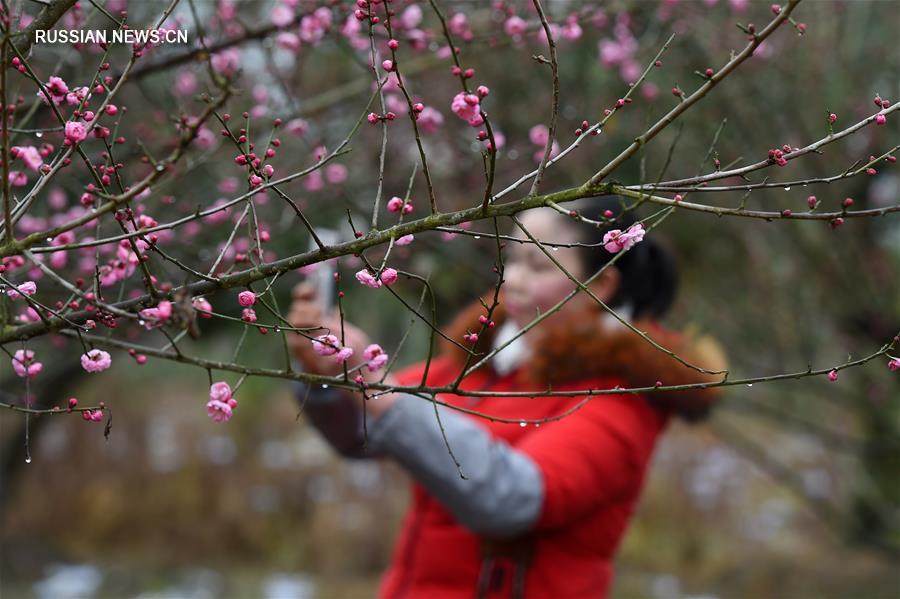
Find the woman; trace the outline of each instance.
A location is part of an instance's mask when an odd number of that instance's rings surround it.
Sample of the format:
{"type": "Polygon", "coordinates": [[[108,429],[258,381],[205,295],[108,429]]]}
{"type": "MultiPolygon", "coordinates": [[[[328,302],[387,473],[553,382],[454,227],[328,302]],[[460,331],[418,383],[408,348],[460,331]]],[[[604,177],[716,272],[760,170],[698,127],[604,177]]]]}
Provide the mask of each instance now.
{"type": "MultiPolygon", "coordinates": [[[[342,454],[352,457],[388,457],[398,462],[413,476],[413,499],[378,595],[385,598],[560,597],[605,597],[612,579],[612,560],[635,506],[655,443],[673,414],[694,421],[706,415],[717,390],[591,396],[541,396],[541,390],[576,391],[712,382],[720,378],[683,365],[629,329],[582,292],[557,311],[499,352],[490,362],[461,381],[460,390],[498,392],[535,391],[535,396],[497,397],[442,394],[437,399],[465,411],[441,407],[439,424],[432,402],[396,392],[367,402],[367,439],[362,438],[362,394],[345,391],[297,388],[310,419],[342,454]]],[[[658,343],[689,363],[708,369],[721,369],[724,363],[715,344],[664,330],[656,323],[674,300],[677,278],[674,259],[650,236],[627,250],[588,286],[594,295],[658,343]]],[[[535,244],[509,242],[504,253],[505,275],[493,328],[486,328],[474,348],[481,355],[511,339],[539,313],[545,313],[576,286],[535,244]]],[[[603,246],[605,230],[579,224],[547,207],[520,214],[521,223],[538,241],[582,245],[557,249],[551,255],[571,274],[583,282],[615,256],[603,246]]],[[[296,326],[325,326],[339,332],[340,323],[317,308],[314,288],[305,283],[297,286],[289,320],[296,326]]],[[[467,354],[447,340],[428,367],[427,386],[446,386],[458,378],[467,354]]],[[[565,206],[591,217],[611,209],[617,216],[616,229],[633,231],[634,220],[616,198],[600,198],[565,206]]],[[[292,342],[292,351],[307,371],[336,375],[338,368],[333,359],[320,356],[298,335],[292,342]]],[[[468,332],[480,330],[479,318],[486,310],[477,301],[458,315],[445,334],[459,343],[468,332]]],[[[424,361],[386,378],[386,383],[413,387],[423,383],[424,361]]],[[[345,322],[345,344],[358,350],[367,345],[365,334],[345,322]]]]}

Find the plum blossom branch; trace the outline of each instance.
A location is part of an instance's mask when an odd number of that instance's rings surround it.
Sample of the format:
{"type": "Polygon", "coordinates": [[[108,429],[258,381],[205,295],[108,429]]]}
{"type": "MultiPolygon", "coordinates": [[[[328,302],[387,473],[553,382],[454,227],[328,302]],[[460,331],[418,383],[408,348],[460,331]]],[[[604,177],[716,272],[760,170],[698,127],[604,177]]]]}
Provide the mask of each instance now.
{"type": "Polygon", "coordinates": [[[640,136],[636,138],[629,146],[592,176],[585,185],[589,187],[598,184],[638,151],[642,146],[648,142],[686,111],[702,99],[720,82],[752,55],[758,46],[785,22],[801,0],[789,0],[788,4],[781,8],[773,20],[761,31],[757,34],[753,34],[753,38],[745,48],[718,71],[708,78],[706,82],[687,98],[682,96],[682,100],[671,110],[640,136]]]}
{"type": "Polygon", "coordinates": [[[533,0],[533,5],[539,17],[549,45],[550,61],[553,87],[551,115],[547,139],[542,157],[528,195],[534,195],[538,193],[546,166],[551,154],[553,144],[555,140],[557,124],[559,113],[559,101],[560,91],[559,70],[556,47],[556,43],[540,2],[540,0],[533,0]]]}

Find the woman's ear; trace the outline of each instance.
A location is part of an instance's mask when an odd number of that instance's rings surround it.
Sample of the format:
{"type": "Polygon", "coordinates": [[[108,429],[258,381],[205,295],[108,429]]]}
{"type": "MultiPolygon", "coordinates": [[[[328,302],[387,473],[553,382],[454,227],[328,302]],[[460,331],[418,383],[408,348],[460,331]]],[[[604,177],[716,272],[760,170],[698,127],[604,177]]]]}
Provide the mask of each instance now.
{"type": "Polygon", "coordinates": [[[607,304],[615,295],[619,289],[621,282],[621,271],[614,265],[608,265],[597,279],[591,282],[587,287],[602,301],[607,304]]]}

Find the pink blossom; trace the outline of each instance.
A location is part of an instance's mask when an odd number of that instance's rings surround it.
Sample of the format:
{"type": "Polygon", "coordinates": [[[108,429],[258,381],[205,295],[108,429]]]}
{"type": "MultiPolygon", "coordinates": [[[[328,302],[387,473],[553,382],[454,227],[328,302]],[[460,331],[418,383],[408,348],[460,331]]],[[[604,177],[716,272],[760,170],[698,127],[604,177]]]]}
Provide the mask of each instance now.
{"type": "Polygon", "coordinates": [[[617,229],[607,232],[604,236],[603,241],[605,249],[611,253],[616,253],[627,250],[643,239],[645,232],[642,223],[636,223],[629,228],[625,233],[617,229]]]}
{"type": "Polygon", "coordinates": [[[225,402],[232,397],[232,391],[228,383],[223,381],[213,383],[210,387],[209,394],[210,400],[216,401],[225,402]]]}
{"type": "Polygon", "coordinates": [[[232,418],[233,412],[232,408],[228,403],[213,399],[206,404],[208,416],[215,422],[227,422],[232,418]]]}
{"type": "Polygon", "coordinates": [[[301,137],[307,132],[308,128],[308,122],[301,118],[296,118],[289,121],[285,125],[288,131],[297,136],[301,137]]]}
{"type": "Polygon", "coordinates": [[[240,66],[241,60],[241,53],[237,48],[231,47],[217,53],[212,56],[211,61],[213,68],[224,75],[229,77],[235,73],[240,66]]]}
{"type": "Polygon", "coordinates": [[[833,369],[827,375],[829,381],[833,382],[837,381],[838,377],[838,373],[837,370],[833,369]]]}
{"type": "Polygon", "coordinates": [[[16,157],[22,159],[26,167],[27,167],[34,171],[38,171],[43,164],[43,159],[38,149],[33,146],[28,146],[24,147],[14,147],[13,150],[17,150],[16,157]]]}
{"type": "Polygon", "coordinates": [[[402,198],[395,196],[388,201],[387,206],[388,211],[394,213],[400,212],[403,206],[404,202],[402,198]]]}
{"type": "Polygon", "coordinates": [[[82,419],[86,421],[99,422],[103,421],[103,411],[98,409],[96,410],[86,410],[82,412],[82,419]]]}
{"type": "Polygon", "coordinates": [[[102,350],[96,349],[92,349],[81,356],[81,364],[84,370],[90,373],[100,372],[107,369],[111,366],[111,359],[110,354],[102,350]]]}
{"type": "Polygon", "coordinates": [[[407,7],[400,16],[400,22],[405,29],[412,29],[416,27],[421,23],[423,15],[422,10],[418,5],[414,4],[407,7]]]}
{"type": "Polygon", "coordinates": [[[253,323],[257,322],[257,316],[255,312],[252,308],[244,308],[242,311],[241,318],[244,322],[253,323]]]}
{"type": "Polygon", "coordinates": [[[529,138],[532,143],[536,145],[545,146],[549,137],[549,130],[545,125],[539,124],[532,127],[529,131],[529,138]]]}
{"type": "Polygon", "coordinates": [[[395,245],[404,246],[408,245],[413,242],[414,238],[413,234],[408,234],[399,238],[395,241],[395,245]]]}
{"type": "Polygon", "coordinates": [[[47,105],[51,99],[54,105],[59,105],[66,99],[69,89],[64,80],[56,76],[51,76],[48,81],[44,86],[50,97],[49,98],[45,97],[43,91],[38,91],[37,96],[47,105]]]}
{"type": "Polygon", "coordinates": [[[10,299],[14,300],[18,299],[21,295],[30,296],[34,294],[37,290],[36,283],[32,281],[27,281],[17,286],[13,289],[8,289],[6,293],[10,299]]]}
{"type": "Polygon", "coordinates": [[[212,318],[212,307],[209,301],[204,298],[200,297],[196,297],[192,299],[192,304],[199,313],[202,318],[212,318]]]}
{"type": "Polygon", "coordinates": [[[477,126],[483,122],[479,114],[480,104],[480,100],[478,96],[474,94],[467,94],[464,92],[459,92],[453,99],[450,109],[462,119],[467,120],[470,125],[477,126]]]}
{"type": "MultiPolygon", "coordinates": [[[[302,41],[309,43],[315,43],[322,39],[328,26],[323,24],[316,14],[304,16],[301,20],[299,34],[302,41]]],[[[325,9],[328,13],[330,16],[330,11],[325,9]]]]}
{"type": "Polygon", "coordinates": [[[321,190],[323,187],[323,177],[320,170],[314,170],[307,175],[304,180],[304,188],[308,191],[313,192],[321,190]]]}
{"type": "Polygon", "coordinates": [[[24,172],[20,171],[9,171],[8,179],[11,185],[17,187],[21,187],[27,185],[27,176],[24,172]]]}
{"type": "Polygon", "coordinates": [[[207,126],[201,126],[198,130],[196,135],[195,142],[199,149],[206,150],[213,148],[218,144],[219,139],[207,126]]]}
{"type": "Polygon", "coordinates": [[[67,105],[80,105],[82,102],[90,97],[89,89],[86,87],[78,87],[66,94],[65,99],[67,105]]]}
{"type": "Polygon", "coordinates": [[[152,328],[153,324],[160,324],[167,321],[171,317],[172,311],[172,303],[165,300],[160,302],[156,307],[144,309],[139,312],[140,316],[145,319],[153,322],[147,322],[145,325],[147,329],[152,328]]]}
{"type": "Polygon", "coordinates": [[[524,34],[527,29],[527,23],[520,17],[514,15],[507,19],[504,25],[504,30],[506,34],[512,37],[516,37],[524,34]]]}
{"type": "Polygon", "coordinates": [[[442,113],[430,106],[426,106],[418,116],[417,123],[420,130],[425,133],[432,133],[434,132],[443,125],[444,119],[442,113]]]}
{"type": "Polygon", "coordinates": [[[368,270],[364,269],[359,271],[355,274],[356,279],[362,284],[368,287],[376,289],[382,287],[382,281],[373,276],[368,270]]]}
{"type": "Polygon", "coordinates": [[[13,369],[19,377],[25,377],[32,378],[41,372],[43,367],[42,363],[34,361],[35,353],[31,350],[24,350],[20,349],[15,352],[12,362],[13,369]]]}
{"type": "Polygon", "coordinates": [[[176,77],[175,91],[178,96],[184,96],[189,95],[195,92],[197,88],[197,79],[195,74],[189,70],[181,70],[176,77]]]}
{"type": "Polygon", "coordinates": [[[386,285],[391,285],[396,282],[398,278],[398,274],[396,270],[392,268],[385,268],[382,272],[380,276],[381,281],[386,285]]]}
{"type": "Polygon", "coordinates": [[[381,368],[387,361],[389,356],[383,350],[379,344],[370,344],[363,352],[363,357],[367,362],[367,366],[370,372],[373,372],[381,368]]]}
{"type": "Polygon", "coordinates": [[[455,36],[460,35],[464,35],[468,29],[468,21],[467,16],[463,13],[456,13],[448,20],[448,28],[451,34],[455,36]]]}
{"type": "Polygon", "coordinates": [[[569,41],[575,41],[581,38],[582,34],[582,29],[576,19],[567,20],[567,21],[562,30],[562,37],[569,41]]]}
{"type": "Polygon", "coordinates": [[[252,306],[256,303],[257,297],[255,293],[251,291],[243,291],[239,293],[238,298],[239,304],[243,307],[248,307],[252,306]]]}
{"type": "Polygon", "coordinates": [[[351,347],[342,347],[334,356],[335,361],[339,363],[345,362],[347,360],[353,355],[354,351],[351,347]]]}
{"type": "Polygon", "coordinates": [[[271,10],[271,22],[277,27],[284,27],[290,24],[294,17],[293,10],[284,4],[278,4],[271,10]]]}
{"type": "Polygon", "coordinates": [[[341,346],[339,339],[334,335],[328,334],[319,336],[311,340],[315,352],[322,356],[327,356],[336,354],[341,346]]]}
{"type": "Polygon", "coordinates": [[[888,362],[888,367],[891,371],[895,371],[900,370],[900,358],[893,358],[888,362]]]}
{"type": "Polygon", "coordinates": [[[744,12],[749,5],[749,0],[729,0],[729,3],[733,11],[738,12],[744,12]]]}
{"type": "Polygon", "coordinates": [[[74,145],[84,140],[87,136],[87,131],[85,125],[79,122],[73,121],[68,121],[65,126],[65,140],[68,145],[74,145]]]}
{"type": "Polygon", "coordinates": [[[276,37],[276,45],[281,48],[288,50],[292,52],[297,52],[301,48],[302,42],[297,34],[290,32],[280,32],[276,37]]]}
{"type": "Polygon", "coordinates": [[[325,167],[325,179],[332,184],[341,184],[347,179],[348,173],[347,167],[342,164],[332,164],[325,167]]]}

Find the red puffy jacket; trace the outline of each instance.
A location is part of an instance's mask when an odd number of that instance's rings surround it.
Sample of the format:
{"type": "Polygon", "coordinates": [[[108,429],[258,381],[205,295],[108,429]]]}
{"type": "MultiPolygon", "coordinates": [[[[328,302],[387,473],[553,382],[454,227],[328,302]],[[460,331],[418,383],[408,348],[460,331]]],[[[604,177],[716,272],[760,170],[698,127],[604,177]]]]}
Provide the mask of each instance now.
{"type": "MultiPolygon", "coordinates": [[[[456,523],[450,513],[418,484],[414,483],[412,506],[405,518],[388,570],[382,580],[378,597],[391,599],[550,598],[601,598],[607,594],[612,578],[612,560],[636,505],[654,446],[674,411],[691,418],[704,414],[715,393],[707,392],[654,393],[652,403],[633,393],[595,396],[564,418],[537,426],[502,423],[471,415],[494,436],[529,456],[541,470],[545,489],[542,513],[532,531],[520,540],[502,543],[480,538],[456,523]]],[[[460,383],[463,390],[526,391],[544,388],[551,381],[554,390],[611,389],[617,386],[653,386],[657,380],[667,385],[714,380],[673,360],[627,329],[593,326],[600,321],[590,307],[587,315],[552,321],[547,333],[529,341],[537,350],[527,364],[502,377],[486,366],[472,373],[460,383]]],[[[583,397],[469,397],[443,394],[440,400],[500,418],[533,420],[563,415],[582,401],[583,397]]],[[[432,387],[451,383],[460,371],[461,363],[447,346],[443,354],[431,362],[427,382],[432,387]]],[[[683,357],[692,357],[683,336],[664,331],[652,323],[643,323],[644,330],[683,357]]],[[[450,338],[461,338],[458,329],[476,328],[481,306],[476,304],[463,312],[451,328],[450,338]]],[[[420,385],[425,363],[418,363],[397,374],[400,385],[420,385]]],[[[490,330],[478,343],[491,344],[490,330]]],[[[499,325],[503,313],[495,313],[499,325]]]]}

